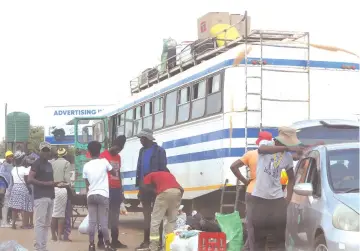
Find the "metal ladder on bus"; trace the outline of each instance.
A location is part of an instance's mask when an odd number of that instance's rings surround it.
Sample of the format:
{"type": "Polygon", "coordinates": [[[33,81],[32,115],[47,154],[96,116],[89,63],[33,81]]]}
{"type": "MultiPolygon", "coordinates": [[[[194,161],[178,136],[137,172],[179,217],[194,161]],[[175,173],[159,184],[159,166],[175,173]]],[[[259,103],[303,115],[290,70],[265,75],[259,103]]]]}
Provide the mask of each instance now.
{"type": "MultiPolygon", "coordinates": [[[[262,114],[263,102],[264,100],[281,102],[287,101],[308,102],[308,117],[310,120],[310,49],[309,32],[284,32],[260,30],[255,31],[255,35],[257,35],[259,41],[255,42],[253,38],[248,36],[246,28],[244,36],[245,42],[245,52],[247,52],[249,45],[260,45],[260,57],[258,61],[254,63],[249,61],[247,53],[245,53],[244,63],[245,77],[245,103],[246,107],[245,114],[245,153],[250,149],[256,149],[257,145],[249,141],[248,132],[249,127],[248,124],[248,112],[256,112],[260,113],[260,122],[259,127],[261,132],[263,125],[263,118],[262,114]],[[308,100],[283,100],[267,98],[263,97],[263,71],[287,72],[307,74],[308,86],[308,100]],[[306,65],[303,71],[299,70],[288,70],[272,69],[265,64],[263,52],[264,47],[268,47],[271,46],[283,48],[287,49],[292,48],[306,50],[306,65]],[[291,39],[293,36],[294,41],[303,38],[307,40],[305,46],[277,45],[264,43],[264,42],[275,41],[282,41],[286,39],[291,39]],[[252,96],[260,96],[260,109],[252,110],[248,110],[248,96],[252,96]],[[248,79],[254,79],[260,81],[260,88],[259,92],[248,92],[248,79]],[[248,76],[248,68],[250,63],[253,68],[255,66],[260,67],[260,75],[252,76],[248,76]]],[[[227,179],[222,187],[220,203],[220,213],[223,213],[223,209],[227,207],[233,207],[235,212],[237,210],[239,202],[239,195],[242,188],[240,180],[237,179],[236,184],[236,191],[227,191],[228,180],[227,179]],[[229,194],[227,193],[235,194],[234,204],[224,204],[225,194],[229,194]]],[[[248,24],[247,19],[247,14],[245,11],[244,19],[245,23],[245,28],[248,24]]],[[[246,177],[249,178],[249,170],[247,169],[246,177]]],[[[254,31],[250,34],[254,37],[254,31]]],[[[243,200],[241,203],[245,203],[243,200]]]]}

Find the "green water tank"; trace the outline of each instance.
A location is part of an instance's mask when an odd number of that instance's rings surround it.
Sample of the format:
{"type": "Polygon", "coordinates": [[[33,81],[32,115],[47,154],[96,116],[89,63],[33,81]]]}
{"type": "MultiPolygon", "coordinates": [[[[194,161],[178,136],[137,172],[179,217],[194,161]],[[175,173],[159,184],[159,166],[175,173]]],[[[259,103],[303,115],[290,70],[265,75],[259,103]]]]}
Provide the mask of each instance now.
{"type": "Polygon", "coordinates": [[[30,117],[27,113],[19,112],[12,112],[7,115],[6,128],[6,136],[7,142],[27,142],[29,138],[30,122],[30,117]]]}

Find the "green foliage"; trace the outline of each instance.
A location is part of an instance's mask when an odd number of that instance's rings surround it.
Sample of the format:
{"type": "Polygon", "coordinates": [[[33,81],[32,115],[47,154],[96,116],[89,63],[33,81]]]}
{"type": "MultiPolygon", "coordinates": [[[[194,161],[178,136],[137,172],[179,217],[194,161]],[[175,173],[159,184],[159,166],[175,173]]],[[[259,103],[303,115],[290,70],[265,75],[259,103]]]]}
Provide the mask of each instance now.
{"type": "Polygon", "coordinates": [[[39,147],[40,143],[44,141],[44,127],[42,126],[30,126],[29,136],[28,149],[31,152],[38,153],[39,151],[39,147]]]}
{"type": "Polygon", "coordinates": [[[0,143],[0,158],[4,158],[6,150],[5,144],[5,140],[3,138],[0,143]]]}

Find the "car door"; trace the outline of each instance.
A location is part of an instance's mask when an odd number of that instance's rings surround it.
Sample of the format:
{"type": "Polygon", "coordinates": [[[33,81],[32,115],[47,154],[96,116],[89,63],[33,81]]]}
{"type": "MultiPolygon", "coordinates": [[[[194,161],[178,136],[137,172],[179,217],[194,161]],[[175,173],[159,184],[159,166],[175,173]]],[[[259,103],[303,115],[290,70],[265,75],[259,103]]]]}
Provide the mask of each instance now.
{"type": "MultiPolygon", "coordinates": [[[[304,230],[305,226],[303,222],[299,221],[299,217],[302,213],[304,207],[305,199],[304,197],[293,193],[291,201],[287,209],[287,217],[286,240],[286,244],[289,248],[294,247],[299,248],[304,246],[303,240],[297,236],[304,230]]],[[[301,183],[305,182],[309,167],[311,162],[311,158],[307,157],[300,160],[297,164],[295,176],[295,185],[301,183]]]]}
{"type": "Polygon", "coordinates": [[[315,232],[321,221],[324,204],[321,195],[320,163],[320,153],[315,150],[309,153],[309,157],[311,157],[313,161],[311,161],[306,178],[305,183],[311,183],[313,187],[313,194],[310,196],[306,196],[304,205],[303,214],[301,215],[301,219],[306,227],[305,229],[304,227],[305,235],[301,237],[303,238],[307,245],[305,250],[310,250],[313,246],[313,239],[315,232]]]}

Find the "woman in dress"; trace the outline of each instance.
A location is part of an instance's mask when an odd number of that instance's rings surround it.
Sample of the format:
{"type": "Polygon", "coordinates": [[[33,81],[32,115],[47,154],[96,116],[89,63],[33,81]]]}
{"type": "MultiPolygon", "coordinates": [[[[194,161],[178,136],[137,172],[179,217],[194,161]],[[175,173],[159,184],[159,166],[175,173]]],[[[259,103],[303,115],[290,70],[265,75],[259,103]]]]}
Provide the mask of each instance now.
{"type": "Polygon", "coordinates": [[[10,193],[9,208],[13,209],[12,210],[12,228],[16,230],[16,222],[17,216],[19,212],[23,212],[22,222],[22,226],[21,228],[25,229],[29,228],[28,224],[29,220],[29,216],[33,211],[33,203],[30,189],[27,184],[27,177],[29,173],[30,169],[23,166],[23,160],[26,154],[18,150],[14,155],[15,166],[12,170],[13,186],[10,193]]]}
{"type": "MultiPolygon", "coordinates": [[[[23,165],[27,170],[29,173],[32,164],[34,163],[36,159],[34,156],[30,155],[29,155],[25,157],[24,157],[23,161],[23,165]]],[[[28,217],[29,215],[29,218],[27,222],[26,221],[26,226],[29,228],[34,228],[33,219],[33,212],[29,212],[28,217]]],[[[33,189],[32,185],[27,184],[30,192],[31,202],[33,206],[33,204],[34,198],[32,193],[33,189]]],[[[25,175],[24,180],[27,181],[27,175],[25,175]]]]}

